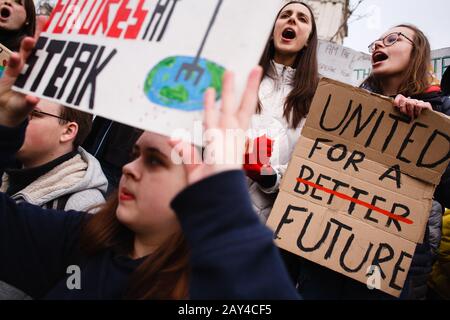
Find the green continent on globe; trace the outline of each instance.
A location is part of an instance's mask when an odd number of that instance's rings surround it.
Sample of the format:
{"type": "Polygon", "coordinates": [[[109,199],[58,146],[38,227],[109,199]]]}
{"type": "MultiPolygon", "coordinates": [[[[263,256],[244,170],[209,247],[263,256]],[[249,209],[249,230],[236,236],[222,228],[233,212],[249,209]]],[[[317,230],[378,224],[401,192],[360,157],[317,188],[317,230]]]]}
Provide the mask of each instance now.
{"type": "Polygon", "coordinates": [[[175,87],[168,87],[166,86],[161,89],[159,93],[161,97],[166,99],[166,101],[173,101],[184,102],[188,101],[189,97],[189,94],[186,88],[182,85],[179,85],[175,87]]]}
{"type": "Polygon", "coordinates": [[[214,88],[219,97],[222,90],[222,80],[225,70],[224,68],[214,63],[213,63],[206,61],[206,66],[211,77],[211,82],[209,86],[214,88]]]}
{"type": "Polygon", "coordinates": [[[174,57],[169,57],[160,62],[150,73],[146,80],[144,88],[145,92],[149,91],[153,83],[153,80],[155,76],[159,71],[160,69],[168,67],[169,68],[173,67],[173,66],[176,62],[176,58],[174,57]]]}

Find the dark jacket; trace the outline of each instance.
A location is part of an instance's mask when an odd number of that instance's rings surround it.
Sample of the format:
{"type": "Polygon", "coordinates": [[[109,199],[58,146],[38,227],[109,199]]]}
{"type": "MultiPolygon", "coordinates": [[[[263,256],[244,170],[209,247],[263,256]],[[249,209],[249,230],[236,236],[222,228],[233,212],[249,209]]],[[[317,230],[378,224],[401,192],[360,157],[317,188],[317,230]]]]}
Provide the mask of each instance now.
{"type": "Polygon", "coordinates": [[[446,95],[450,95],[450,68],[447,67],[447,68],[444,73],[441,80],[441,84],[442,92],[446,95]]]}
{"type": "MultiPolygon", "coordinates": [[[[435,111],[440,112],[450,117],[450,97],[444,94],[440,91],[432,91],[421,95],[415,96],[413,98],[425,101],[430,103],[435,111]]],[[[435,191],[434,198],[437,201],[445,208],[450,208],[450,164],[446,169],[441,178],[441,180],[435,191]]]]}
{"type": "MultiPolygon", "coordinates": [[[[191,264],[190,299],[294,299],[299,297],[289,280],[277,250],[272,241],[272,233],[260,223],[251,206],[244,175],[241,171],[228,171],[205,179],[185,189],[172,201],[172,207],[177,215],[191,250],[191,264]]],[[[24,291],[35,298],[62,299],[119,299],[123,296],[129,276],[142,260],[133,260],[108,250],[87,259],[77,247],[83,222],[90,216],[81,212],[59,212],[34,206],[26,203],[17,204],[2,192],[0,194],[0,279],[24,291]],[[74,272],[68,266],[80,266],[81,276],[81,290],[68,290],[67,281],[74,272]]],[[[0,127],[0,170],[21,146],[23,142],[26,123],[16,128],[0,127]]]]}
{"type": "MultiPolygon", "coordinates": [[[[375,299],[380,300],[396,298],[377,290],[369,290],[366,285],[343,275],[302,258],[296,257],[290,253],[283,251],[282,254],[292,279],[297,286],[299,294],[305,299],[359,299],[370,300],[375,299]]],[[[417,245],[409,271],[401,294],[400,299],[425,299],[427,291],[427,280],[431,272],[435,253],[433,250],[435,245],[440,237],[440,231],[436,224],[442,216],[442,207],[433,202],[433,207],[430,216],[429,224],[433,224],[427,226],[424,243],[417,245]],[[433,231],[430,238],[430,230],[433,231]]],[[[444,113],[450,114],[450,99],[437,90],[426,93],[411,98],[423,100],[432,104],[434,110],[444,113]]],[[[450,200],[449,192],[450,190],[449,169],[448,167],[435,194],[436,200],[442,203],[448,203],[450,200]]],[[[369,87],[365,86],[363,88],[373,92],[369,87]]]]}

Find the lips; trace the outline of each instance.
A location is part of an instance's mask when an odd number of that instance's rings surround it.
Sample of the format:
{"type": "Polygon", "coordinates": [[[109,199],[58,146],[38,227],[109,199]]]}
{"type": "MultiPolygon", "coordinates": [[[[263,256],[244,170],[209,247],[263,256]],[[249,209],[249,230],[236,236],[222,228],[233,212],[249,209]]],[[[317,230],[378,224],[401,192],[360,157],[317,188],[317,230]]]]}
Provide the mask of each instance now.
{"type": "Polygon", "coordinates": [[[2,7],[0,10],[0,17],[6,19],[10,17],[11,16],[11,12],[10,8],[6,7],[2,7]]]}
{"type": "Polygon", "coordinates": [[[292,40],[296,38],[296,34],[295,30],[289,27],[285,29],[284,29],[282,33],[282,38],[286,40],[292,40]]]}
{"type": "Polygon", "coordinates": [[[120,201],[128,201],[135,200],[135,196],[128,190],[125,188],[121,188],[119,193],[119,197],[120,201]]]}
{"type": "Polygon", "coordinates": [[[373,64],[377,64],[387,60],[389,58],[388,55],[383,52],[379,51],[377,51],[372,54],[372,60],[373,64]]]}

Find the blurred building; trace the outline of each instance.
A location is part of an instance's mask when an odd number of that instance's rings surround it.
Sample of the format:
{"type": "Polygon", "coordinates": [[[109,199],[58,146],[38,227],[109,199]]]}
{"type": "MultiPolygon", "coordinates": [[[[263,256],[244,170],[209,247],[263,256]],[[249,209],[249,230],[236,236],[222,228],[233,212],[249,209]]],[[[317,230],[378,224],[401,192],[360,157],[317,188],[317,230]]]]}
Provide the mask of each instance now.
{"type": "MultiPolygon", "coordinates": [[[[330,41],[338,44],[342,44],[344,39],[348,33],[347,21],[349,9],[349,0],[303,0],[303,2],[307,3],[313,10],[317,24],[318,30],[318,35],[320,40],[330,41]]],[[[284,2],[289,2],[288,0],[284,2]]]]}
{"type": "Polygon", "coordinates": [[[40,15],[50,16],[51,12],[57,1],[55,0],[34,0],[35,5],[37,14],[40,15]]]}

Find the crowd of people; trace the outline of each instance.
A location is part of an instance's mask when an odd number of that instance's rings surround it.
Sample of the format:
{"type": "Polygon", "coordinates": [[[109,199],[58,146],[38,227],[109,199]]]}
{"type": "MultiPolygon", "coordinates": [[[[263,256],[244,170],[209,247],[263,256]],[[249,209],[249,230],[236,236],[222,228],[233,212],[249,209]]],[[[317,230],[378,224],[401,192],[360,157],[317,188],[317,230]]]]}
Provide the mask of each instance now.
{"type": "MultiPolygon", "coordinates": [[[[215,107],[215,92],[210,88],[205,94],[204,129],[214,129],[224,133],[231,129],[245,130],[249,134],[230,146],[211,139],[204,149],[223,152],[240,152],[245,162],[223,163],[207,158],[209,152],[200,153],[196,147],[152,132],[145,132],[48,101],[14,92],[12,88],[34,46],[45,21],[45,17],[37,17],[33,0],[0,0],[0,42],[13,51],[0,83],[0,259],[0,299],[344,299],[394,299],[387,294],[276,247],[271,232],[264,224],[270,214],[284,174],[307,117],[320,78],[317,59],[318,36],[314,13],[308,5],[299,1],[289,1],[281,7],[259,64],[250,74],[239,105],[234,105],[233,73],[225,72],[220,113],[215,107]],[[81,290],[73,290],[67,286],[67,267],[77,265],[81,271],[81,290]],[[173,150],[181,161],[173,161],[173,150]]],[[[421,30],[411,24],[401,24],[389,29],[368,47],[372,57],[372,73],[360,86],[364,89],[393,98],[393,108],[415,119],[425,109],[450,115],[448,71],[442,81],[442,88],[434,83],[430,68],[430,43],[421,30]]],[[[450,299],[450,216],[444,209],[450,207],[450,168],[446,169],[435,193],[424,242],[417,246],[400,299],[450,299]]]]}

